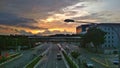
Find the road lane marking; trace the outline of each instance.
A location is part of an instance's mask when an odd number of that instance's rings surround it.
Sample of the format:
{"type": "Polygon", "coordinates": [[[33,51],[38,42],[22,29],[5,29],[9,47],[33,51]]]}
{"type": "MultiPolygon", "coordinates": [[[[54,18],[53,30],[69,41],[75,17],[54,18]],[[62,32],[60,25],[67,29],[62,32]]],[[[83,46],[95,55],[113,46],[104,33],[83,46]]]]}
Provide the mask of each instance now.
{"type": "Polygon", "coordinates": [[[106,67],[110,67],[109,66],[103,63],[102,63],[96,59],[95,58],[91,58],[92,60],[106,67]]]}

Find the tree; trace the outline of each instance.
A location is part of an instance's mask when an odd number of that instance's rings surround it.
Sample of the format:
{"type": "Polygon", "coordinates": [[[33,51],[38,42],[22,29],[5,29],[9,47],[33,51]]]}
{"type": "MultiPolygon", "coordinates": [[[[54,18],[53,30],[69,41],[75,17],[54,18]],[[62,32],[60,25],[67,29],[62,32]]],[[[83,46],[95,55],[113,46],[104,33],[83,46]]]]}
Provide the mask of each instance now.
{"type": "Polygon", "coordinates": [[[96,52],[98,52],[98,47],[105,42],[105,38],[106,32],[96,27],[90,27],[87,31],[87,33],[82,37],[82,41],[85,43],[91,43],[91,41],[96,49],[96,52]]]}

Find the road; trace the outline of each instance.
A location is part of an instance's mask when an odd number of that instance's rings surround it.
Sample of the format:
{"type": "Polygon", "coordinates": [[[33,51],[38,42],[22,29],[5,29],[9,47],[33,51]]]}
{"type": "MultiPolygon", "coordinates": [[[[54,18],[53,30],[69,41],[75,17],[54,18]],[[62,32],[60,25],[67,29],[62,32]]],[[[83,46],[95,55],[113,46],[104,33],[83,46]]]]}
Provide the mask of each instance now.
{"type": "Polygon", "coordinates": [[[42,52],[46,50],[49,46],[50,45],[44,44],[42,45],[41,45],[37,47],[32,50],[26,50],[21,52],[23,55],[21,57],[10,62],[1,66],[0,67],[1,68],[22,68],[34,58],[33,55],[33,53],[37,53],[37,55],[41,54],[42,52]]]}
{"type": "Polygon", "coordinates": [[[107,66],[109,62],[109,68],[119,68],[113,64],[111,63],[113,62],[107,61],[107,63],[105,59],[109,59],[108,58],[103,56],[99,56],[99,54],[91,53],[81,48],[80,47],[80,51],[83,57],[86,58],[84,57],[89,58],[88,61],[90,61],[96,66],[94,67],[101,68],[107,68],[103,65],[101,64],[107,64],[107,66]],[[100,63],[94,62],[96,61],[91,60],[91,58],[94,58],[98,60],[99,62],[100,60],[100,63]]]}
{"type": "Polygon", "coordinates": [[[59,53],[59,50],[57,44],[52,44],[50,45],[51,47],[49,51],[45,57],[44,55],[44,57],[40,63],[37,68],[66,68],[66,66],[62,58],[62,60],[57,60],[57,53],[59,53]]]}
{"type": "MultiPolygon", "coordinates": [[[[66,68],[66,66],[62,58],[62,60],[57,60],[57,55],[60,51],[57,45],[57,44],[50,43],[47,43],[43,44],[40,46],[33,48],[35,49],[22,51],[21,52],[23,55],[21,57],[10,62],[1,66],[0,67],[1,68],[22,68],[34,58],[33,54],[39,55],[45,51],[45,50],[49,48],[49,51],[47,53],[42,59],[39,63],[37,67],[38,68],[66,68]]],[[[93,53],[91,53],[81,48],[79,48],[76,46],[72,44],[64,43],[62,43],[61,45],[66,51],[67,53],[71,58],[70,53],[70,52],[76,50],[80,52],[81,53],[80,57],[79,55],[80,61],[85,60],[88,62],[92,63],[95,67],[96,68],[105,68],[105,66],[104,66],[99,63],[98,63],[91,59],[92,58],[99,58],[104,61],[104,58],[103,57],[93,53]]],[[[80,65],[81,67],[79,68],[83,68],[82,66],[84,65],[80,65]]]]}
{"type": "MultiPolygon", "coordinates": [[[[81,53],[81,56],[78,57],[83,60],[84,59],[86,61],[93,64],[95,66],[95,68],[105,68],[106,67],[100,64],[100,63],[98,63],[90,59],[94,57],[97,57],[98,56],[87,52],[85,50],[82,49],[79,49],[77,46],[71,44],[63,43],[63,44],[61,44],[62,46],[66,51],[68,53],[69,56],[70,52],[75,50],[79,51],[81,53]],[[67,49],[66,49],[67,46],[67,49]],[[82,56],[82,57],[81,57],[82,56]]],[[[80,65],[81,67],[80,68],[83,68],[83,65],[80,65]]],[[[81,61],[81,60],[80,60],[81,61]]]]}

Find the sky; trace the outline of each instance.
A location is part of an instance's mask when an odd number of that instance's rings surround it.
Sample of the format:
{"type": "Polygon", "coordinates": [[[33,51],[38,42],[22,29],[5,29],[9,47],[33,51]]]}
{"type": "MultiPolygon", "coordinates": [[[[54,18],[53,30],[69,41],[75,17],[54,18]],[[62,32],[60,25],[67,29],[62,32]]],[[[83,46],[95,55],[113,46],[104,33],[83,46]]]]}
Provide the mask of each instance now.
{"type": "Polygon", "coordinates": [[[81,21],[94,22],[99,23],[97,22],[108,23],[119,23],[120,21],[120,4],[120,0],[0,0],[0,34],[4,35],[15,34],[30,35],[34,34],[39,35],[43,35],[60,34],[71,34],[76,32],[76,27],[80,25],[82,24],[80,23],[67,23],[63,21],[66,19],[73,19],[77,21],[81,21]]]}

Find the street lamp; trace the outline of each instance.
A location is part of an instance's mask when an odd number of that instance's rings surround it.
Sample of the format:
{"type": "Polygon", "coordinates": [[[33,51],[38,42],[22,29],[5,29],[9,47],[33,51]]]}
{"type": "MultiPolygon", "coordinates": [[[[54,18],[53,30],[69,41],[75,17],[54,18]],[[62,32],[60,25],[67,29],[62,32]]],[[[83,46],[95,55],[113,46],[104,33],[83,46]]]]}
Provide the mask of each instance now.
{"type": "Polygon", "coordinates": [[[76,22],[74,20],[70,19],[65,19],[64,22],[76,22]]]}
{"type": "Polygon", "coordinates": [[[78,21],[71,19],[65,19],[64,22],[71,22],[82,23],[87,23],[94,24],[98,24],[96,23],[84,21],[78,21]]]}
{"type": "Polygon", "coordinates": [[[63,21],[69,23],[69,22],[82,23],[87,23],[88,25],[88,23],[95,27],[96,25],[97,27],[97,23],[90,22],[86,21],[78,21],[71,19],[66,19],[63,21]]]}
{"type": "MultiPolygon", "coordinates": [[[[83,23],[89,23],[94,26],[96,25],[96,23],[83,21],[76,21],[72,19],[66,19],[63,21],[69,23],[70,22],[83,23]]],[[[81,63],[81,61],[79,57],[79,63],[80,61],[79,66],[81,63]]]]}
{"type": "MultiPolygon", "coordinates": [[[[94,26],[96,26],[98,24],[96,23],[83,21],[76,21],[72,19],[65,19],[64,22],[70,22],[83,23],[89,23],[94,26]]],[[[120,41],[120,36],[115,27],[111,26],[108,26],[111,28],[115,31],[118,37],[119,43],[120,41]]],[[[119,68],[120,66],[120,46],[118,44],[118,49],[119,61],[119,68]]]]}

